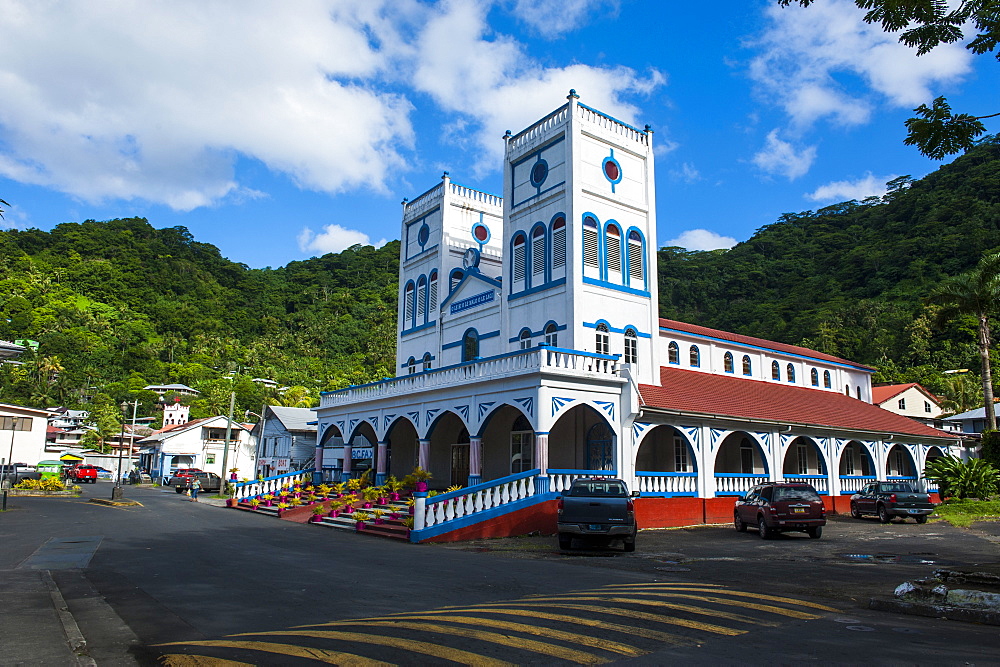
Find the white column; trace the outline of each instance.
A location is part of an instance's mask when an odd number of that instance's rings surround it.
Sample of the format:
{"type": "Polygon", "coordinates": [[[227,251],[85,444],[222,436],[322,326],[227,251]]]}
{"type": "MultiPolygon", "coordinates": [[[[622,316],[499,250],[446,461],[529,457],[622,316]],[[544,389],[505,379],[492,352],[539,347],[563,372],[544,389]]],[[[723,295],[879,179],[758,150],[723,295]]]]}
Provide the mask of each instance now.
{"type": "Polygon", "coordinates": [[[549,460],[548,451],[548,432],[542,433],[535,433],[535,467],[540,468],[540,476],[546,476],[549,460]]]}
{"type": "Polygon", "coordinates": [[[470,452],[469,469],[468,486],[479,484],[482,480],[482,437],[470,437],[470,452]]]}
{"type": "Polygon", "coordinates": [[[352,459],[352,446],[348,441],[343,448],[342,473],[342,479],[345,480],[350,479],[352,459]]]}
{"type": "Polygon", "coordinates": [[[424,470],[429,470],[430,439],[419,439],[418,456],[418,466],[424,470]]]}
{"type": "Polygon", "coordinates": [[[699,447],[696,452],[698,459],[698,469],[699,473],[697,487],[698,496],[702,498],[710,498],[715,497],[716,487],[714,459],[711,454],[711,427],[703,424],[699,429],[699,447]]]}

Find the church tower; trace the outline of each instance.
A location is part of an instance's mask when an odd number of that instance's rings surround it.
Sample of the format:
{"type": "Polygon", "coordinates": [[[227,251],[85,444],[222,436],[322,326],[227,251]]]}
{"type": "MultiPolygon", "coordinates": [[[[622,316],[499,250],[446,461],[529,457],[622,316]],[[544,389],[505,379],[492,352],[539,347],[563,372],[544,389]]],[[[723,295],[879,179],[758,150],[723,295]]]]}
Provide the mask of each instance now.
{"type": "Polygon", "coordinates": [[[551,346],[619,356],[621,363],[629,364],[635,381],[658,385],[658,320],[654,167],[651,129],[637,129],[580,102],[572,90],[567,103],[520,133],[506,136],[504,192],[504,317],[509,351],[545,343],[551,346]]]}
{"type": "Polygon", "coordinates": [[[397,336],[397,377],[503,353],[499,345],[503,224],[501,199],[495,196],[454,183],[446,171],[440,183],[412,200],[404,200],[401,235],[399,297],[397,336]]]}

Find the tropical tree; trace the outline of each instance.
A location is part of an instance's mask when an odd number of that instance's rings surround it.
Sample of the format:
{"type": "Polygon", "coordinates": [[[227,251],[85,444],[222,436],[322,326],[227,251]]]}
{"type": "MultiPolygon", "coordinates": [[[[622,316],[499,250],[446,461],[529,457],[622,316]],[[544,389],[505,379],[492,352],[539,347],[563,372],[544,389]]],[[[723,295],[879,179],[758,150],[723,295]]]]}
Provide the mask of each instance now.
{"type": "Polygon", "coordinates": [[[944,378],[941,382],[944,399],[940,404],[942,410],[954,414],[966,412],[978,406],[981,400],[982,391],[980,385],[975,381],[974,377],[966,373],[950,375],[944,378]]]}
{"type": "Polygon", "coordinates": [[[981,375],[987,426],[988,430],[996,430],[996,418],[994,405],[990,356],[991,336],[990,317],[1000,303],[1000,252],[982,258],[977,266],[971,271],[946,279],[928,297],[928,301],[943,306],[938,317],[944,320],[960,316],[974,316],[977,320],[977,344],[982,367],[981,375]]]}
{"type": "MultiPolygon", "coordinates": [[[[996,0],[963,0],[959,2],[946,2],[942,0],[854,0],[857,7],[868,10],[863,20],[868,24],[878,23],[887,32],[900,32],[899,42],[915,49],[918,55],[924,55],[940,45],[959,42],[965,38],[964,30],[973,29],[978,33],[965,47],[977,55],[995,51],[1000,40],[1000,18],[996,0]]],[[[913,110],[916,116],[907,120],[908,135],[903,143],[916,146],[921,153],[933,159],[942,159],[946,156],[968,150],[985,130],[982,120],[999,116],[1000,113],[978,116],[963,113],[954,114],[945,97],[937,97],[930,106],[922,105],[913,110]]],[[[815,0],[777,0],[781,6],[797,3],[805,8],[815,0]]]]}

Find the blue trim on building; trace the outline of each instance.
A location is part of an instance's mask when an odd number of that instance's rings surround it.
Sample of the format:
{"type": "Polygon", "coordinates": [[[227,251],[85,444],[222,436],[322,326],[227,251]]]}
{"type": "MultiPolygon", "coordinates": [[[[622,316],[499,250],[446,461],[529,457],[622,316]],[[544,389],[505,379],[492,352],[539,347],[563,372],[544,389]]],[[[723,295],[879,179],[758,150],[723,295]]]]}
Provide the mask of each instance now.
{"type": "Polygon", "coordinates": [[[512,301],[518,299],[550,289],[561,286],[566,284],[566,278],[563,277],[539,286],[530,288],[517,293],[508,295],[507,300],[512,301]]]}
{"type": "Polygon", "coordinates": [[[615,284],[605,281],[587,277],[586,276],[582,278],[582,283],[629,294],[649,298],[650,296],[650,292],[645,290],[640,290],[620,285],[615,284]]]}
{"type": "Polygon", "coordinates": [[[606,325],[610,332],[624,334],[625,331],[630,328],[636,331],[637,337],[644,338],[652,338],[651,334],[642,332],[639,328],[634,325],[628,324],[621,328],[614,327],[606,320],[600,319],[593,322],[583,322],[581,326],[596,329],[598,324],[602,323],[606,325]]]}
{"type": "Polygon", "coordinates": [[[436,319],[403,331],[399,334],[402,336],[406,336],[435,326],[437,323],[436,319]]]}
{"type": "Polygon", "coordinates": [[[562,181],[555,184],[544,190],[540,190],[535,194],[513,205],[512,209],[523,205],[548,193],[565,185],[566,181],[562,181]]]}

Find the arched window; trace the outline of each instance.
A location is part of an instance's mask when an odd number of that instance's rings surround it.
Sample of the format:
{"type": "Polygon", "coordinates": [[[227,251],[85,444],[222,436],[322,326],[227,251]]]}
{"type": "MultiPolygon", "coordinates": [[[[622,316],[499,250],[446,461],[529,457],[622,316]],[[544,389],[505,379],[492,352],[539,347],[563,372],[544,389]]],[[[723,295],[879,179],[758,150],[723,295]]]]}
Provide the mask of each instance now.
{"type": "Polygon", "coordinates": [[[845,395],[847,395],[849,397],[851,394],[850,388],[849,384],[846,384],[845,387],[845,395]]]}
{"type": "Polygon", "coordinates": [[[454,269],[450,275],[450,279],[449,292],[453,291],[460,283],[464,276],[464,272],[460,269],[454,269]]]}
{"type": "Polygon", "coordinates": [[[795,383],[795,370],[793,364],[789,363],[786,368],[786,378],[788,382],[795,383]]]}
{"type": "Polygon", "coordinates": [[[545,341],[547,345],[554,347],[558,347],[558,326],[554,323],[549,323],[545,329],[545,341]]]}
{"type": "Polygon", "coordinates": [[[679,345],[675,342],[670,342],[668,346],[668,362],[672,364],[679,364],[679,345]]]}
{"type": "Polygon", "coordinates": [[[529,421],[521,414],[514,422],[511,428],[511,474],[517,474],[533,469],[534,445],[534,434],[529,421]]]}
{"type": "Polygon", "coordinates": [[[408,374],[414,374],[416,370],[416,362],[415,358],[411,356],[407,361],[406,366],[408,374]]]}
{"type": "Polygon", "coordinates": [[[742,361],[742,368],[744,376],[752,376],[752,363],[749,355],[744,355],[742,361]]]}
{"type": "Polygon", "coordinates": [[[819,374],[817,368],[811,368],[810,374],[811,382],[812,386],[819,386],[819,374]]]}
{"type": "Polygon", "coordinates": [[[427,351],[423,357],[423,371],[427,371],[431,370],[432,366],[432,359],[430,353],[427,351]]]}
{"type": "Polygon", "coordinates": [[[693,345],[690,347],[689,354],[690,366],[695,367],[700,367],[700,352],[697,346],[693,345]]]}
{"type": "Polygon", "coordinates": [[[404,291],[404,299],[403,330],[413,326],[412,319],[413,321],[415,288],[413,282],[408,282],[404,291]]]}
{"type": "Polygon", "coordinates": [[[595,352],[599,354],[610,354],[609,335],[609,330],[607,325],[603,323],[597,325],[597,329],[595,343],[595,352]]]}
{"type": "Polygon", "coordinates": [[[605,237],[606,249],[607,269],[609,273],[621,273],[621,231],[615,224],[609,224],[606,229],[606,239],[605,237]]]}
{"type": "Polygon", "coordinates": [[[630,283],[643,284],[645,278],[643,244],[642,238],[638,231],[633,230],[628,233],[627,253],[626,257],[628,265],[628,271],[630,283]]]}
{"type": "Polygon", "coordinates": [[[438,300],[438,274],[437,269],[431,272],[429,280],[429,291],[428,314],[429,318],[434,318],[436,315],[438,300]]]}
{"type": "Polygon", "coordinates": [[[418,280],[417,286],[416,303],[416,319],[417,323],[424,323],[426,320],[427,281],[425,276],[421,276],[418,280]]]}
{"type": "Polygon", "coordinates": [[[584,259],[584,263],[585,267],[599,267],[599,246],[598,223],[593,217],[588,216],[584,218],[583,227],[584,259]]]}
{"type": "Polygon", "coordinates": [[[526,271],[526,239],[524,233],[518,233],[514,238],[512,244],[513,249],[512,268],[512,279],[514,283],[519,283],[525,281],[526,271]]]}
{"type": "Polygon", "coordinates": [[[566,263],[566,220],[562,217],[557,217],[552,226],[552,269],[559,269],[564,267],[566,263]]]}
{"type": "Polygon", "coordinates": [[[637,348],[637,332],[633,329],[630,328],[625,331],[624,346],[624,363],[633,364],[637,363],[638,359],[637,348]]]}
{"type": "Polygon", "coordinates": [[[521,332],[519,337],[520,349],[529,349],[531,346],[531,341],[532,335],[530,329],[525,328],[521,332]]]}
{"type": "Polygon", "coordinates": [[[474,329],[470,329],[465,334],[463,338],[462,351],[462,361],[465,362],[471,361],[479,357],[479,339],[478,332],[474,329]]]}
{"type": "Polygon", "coordinates": [[[832,388],[831,374],[830,374],[829,370],[825,370],[823,375],[824,383],[824,388],[832,388]]]}
{"type": "Polygon", "coordinates": [[[861,400],[862,396],[861,387],[857,385],[856,390],[856,396],[858,400],[861,400]]]}
{"type": "Polygon", "coordinates": [[[538,226],[532,232],[532,243],[531,250],[532,256],[531,263],[532,267],[531,272],[533,285],[539,285],[544,282],[545,270],[545,251],[546,247],[545,230],[543,226],[538,226]]]}
{"type": "Polygon", "coordinates": [[[780,382],[780,367],[778,361],[772,361],[772,379],[780,382]]]}
{"type": "Polygon", "coordinates": [[[734,358],[731,352],[726,352],[724,356],[724,371],[727,373],[734,373],[734,358]]]}

